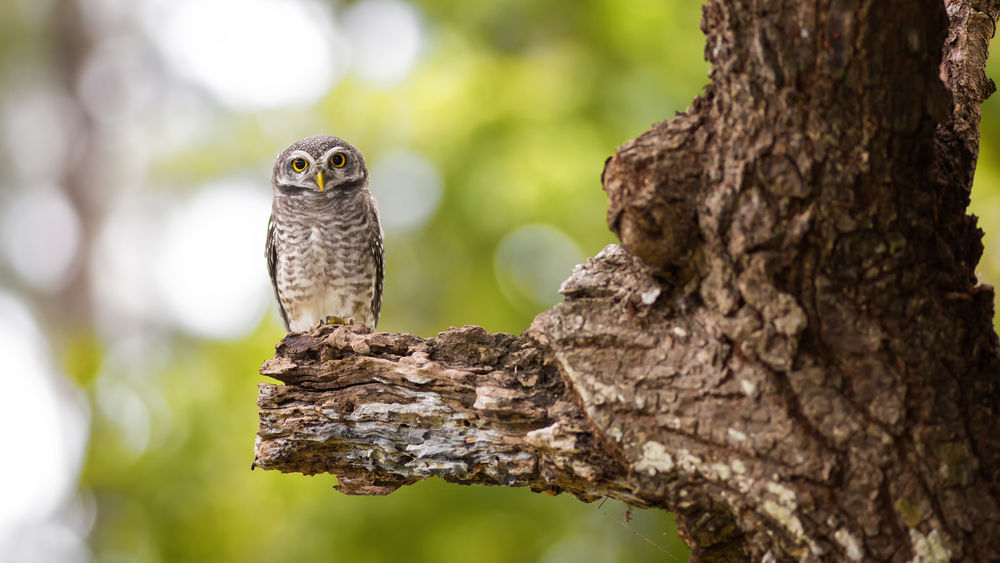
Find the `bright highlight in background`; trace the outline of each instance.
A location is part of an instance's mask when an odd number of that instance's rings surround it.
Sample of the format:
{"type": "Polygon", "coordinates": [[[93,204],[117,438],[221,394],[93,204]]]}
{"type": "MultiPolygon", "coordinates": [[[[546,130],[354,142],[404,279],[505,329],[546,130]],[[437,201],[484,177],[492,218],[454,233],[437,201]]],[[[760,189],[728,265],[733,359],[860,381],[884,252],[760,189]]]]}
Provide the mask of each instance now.
{"type": "Polygon", "coordinates": [[[158,2],[147,18],[147,28],[170,64],[178,73],[205,87],[223,103],[239,111],[305,105],[318,101],[331,87],[337,74],[339,49],[335,43],[337,36],[331,15],[325,4],[307,0],[173,0],[158,2]]]}
{"type": "Polygon", "coordinates": [[[0,243],[9,263],[22,280],[38,290],[51,291],[61,289],[70,278],[70,271],[78,252],[81,234],[80,221],[71,203],[63,192],[53,187],[34,187],[32,191],[23,194],[4,210],[0,227],[0,243]]]}
{"type": "Polygon", "coordinates": [[[0,351],[6,365],[0,373],[0,385],[4,390],[3,417],[19,431],[6,432],[3,439],[4,461],[0,469],[0,560],[49,561],[78,561],[85,552],[83,536],[88,530],[74,531],[57,522],[57,513],[72,497],[88,434],[88,415],[82,398],[75,396],[52,366],[47,345],[38,325],[24,303],[0,290],[0,351]],[[27,555],[22,560],[17,554],[27,555]]]}
{"type": "Polygon", "coordinates": [[[584,257],[575,243],[563,232],[549,225],[535,224],[517,228],[506,236],[497,247],[494,262],[497,279],[504,294],[512,303],[530,313],[557,303],[560,298],[557,289],[571,273],[574,266],[583,261],[584,257]]]}
{"type": "Polygon", "coordinates": [[[263,248],[266,236],[266,223],[270,207],[270,198],[251,182],[228,181],[210,185],[200,190],[171,213],[163,233],[162,246],[155,268],[158,287],[171,315],[180,327],[198,335],[216,338],[236,338],[251,332],[260,321],[270,293],[263,248]]]}
{"type": "Polygon", "coordinates": [[[396,0],[362,0],[347,10],[344,19],[344,29],[350,38],[352,49],[352,72],[362,79],[375,84],[390,84],[400,81],[408,75],[418,59],[423,42],[421,22],[417,12],[410,4],[396,0]]]}
{"type": "Polygon", "coordinates": [[[441,197],[441,179],[433,164],[417,153],[405,151],[397,151],[385,155],[375,163],[371,174],[373,192],[378,202],[381,222],[387,232],[411,230],[425,224],[437,207],[441,197]]]}
{"type": "Polygon", "coordinates": [[[37,76],[33,69],[13,66],[18,72],[15,80],[3,83],[3,88],[0,92],[0,132],[2,136],[1,150],[14,157],[6,160],[3,164],[11,166],[3,175],[14,173],[20,182],[35,184],[42,181],[54,183],[58,181],[61,169],[54,165],[64,163],[73,152],[71,133],[79,124],[79,114],[65,95],[55,90],[48,81],[37,76]],[[36,150],[42,146],[45,150],[36,150]]]}

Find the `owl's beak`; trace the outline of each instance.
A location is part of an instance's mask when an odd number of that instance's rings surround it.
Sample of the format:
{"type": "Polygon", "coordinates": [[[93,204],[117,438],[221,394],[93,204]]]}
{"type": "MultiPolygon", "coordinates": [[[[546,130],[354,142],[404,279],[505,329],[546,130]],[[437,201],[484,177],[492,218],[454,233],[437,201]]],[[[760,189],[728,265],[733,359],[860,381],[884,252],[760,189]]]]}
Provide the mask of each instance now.
{"type": "Polygon", "coordinates": [[[322,172],[317,172],[316,177],[316,182],[321,192],[324,190],[324,182],[322,172]]]}

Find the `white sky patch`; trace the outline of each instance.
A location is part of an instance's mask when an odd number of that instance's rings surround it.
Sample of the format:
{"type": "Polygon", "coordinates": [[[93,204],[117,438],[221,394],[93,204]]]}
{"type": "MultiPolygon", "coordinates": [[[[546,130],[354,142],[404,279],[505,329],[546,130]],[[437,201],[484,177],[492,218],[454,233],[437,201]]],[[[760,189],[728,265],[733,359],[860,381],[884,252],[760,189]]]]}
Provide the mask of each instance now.
{"type": "Polygon", "coordinates": [[[163,312],[154,283],[153,262],[155,256],[151,249],[157,249],[163,229],[162,209],[167,204],[160,199],[126,194],[113,203],[98,233],[91,258],[93,282],[91,286],[95,294],[96,309],[102,328],[107,329],[117,328],[116,332],[130,331],[135,319],[163,320],[163,312]]]}
{"type": "Polygon", "coordinates": [[[4,561],[17,562],[62,563],[88,563],[91,559],[90,552],[85,540],[76,530],[57,521],[49,520],[23,529],[12,535],[9,542],[0,539],[0,546],[4,551],[4,561]]]}
{"type": "Polygon", "coordinates": [[[227,106],[243,111],[309,105],[321,99],[330,89],[339,75],[343,55],[338,43],[337,31],[327,4],[310,0],[151,0],[144,19],[148,31],[172,68],[179,74],[204,87],[227,106]]]}
{"type": "Polygon", "coordinates": [[[441,179],[435,167],[429,161],[419,154],[407,151],[397,151],[385,155],[376,162],[371,173],[372,190],[378,202],[381,222],[387,232],[410,230],[422,226],[436,210],[441,198],[442,186],[441,179]]]}
{"type": "Polygon", "coordinates": [[[264,257],[264,244],[271,199],[255,183],[231,180],[208,185],[172,210],[161,234],[161,246],[154,269],[156,287],[168,309],[166,313],[183,329],[198,335],[223,339],[241,337],[255,328],[264,313],[271,292],[264,257]]]}
{"type": "Polygon", "coordinates": [[[12,268],[23,281],[40,291],[54,291],[66,286],[80,246],[82,229],[79,217],[67,196],[59,189],[49,186],[37,186],[20,194],[3,209],[0,225],[0,245],[7,260],[12,268]]]}
{"type": "Polygon", "coordinates": [[[40,554],[57,553],[69,556],[84,546],[82,538],[56,523],[56,513],[73,495],[88,435],[89,417],[84,399],[62,380],[51,362],[47,343],[27,306],[15,297],[0,290],[0,350],[6,361],[5,369],[0,372],[0,383],[6,397],[18,397],[22,399],[4,401],[4,418],[15,427],[31,426],[31,432],[6,432],[2,447],[10,461],[0,465],[0,546],[0,554],[25,553],[34,555],[24,560],[35,560],[40,554]]]}
{"type": "Polygon", "coordinates": [[[424,41],[424,32],[421,19],[416,9],[409,3],[397,0],[362,0],[349,8],[344,15],[344,29],[349,38],[352,49],[352,72],[360,78],[374,84],[391,85],[404,79],[412,70],[420,56],[424,41]]]}

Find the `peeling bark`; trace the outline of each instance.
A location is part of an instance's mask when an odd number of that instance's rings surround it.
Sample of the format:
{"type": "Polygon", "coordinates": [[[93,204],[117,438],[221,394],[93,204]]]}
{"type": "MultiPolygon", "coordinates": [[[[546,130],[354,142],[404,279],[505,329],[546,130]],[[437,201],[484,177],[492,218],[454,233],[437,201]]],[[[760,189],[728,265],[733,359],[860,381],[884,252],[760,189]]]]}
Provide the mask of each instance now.
{"type": "Polygon", "coordinates": [[[348,494],[387,494],[399,487],[433,475],[452,482],[531,487],[536,491],[556,494],[565,490],[588,502],[605,495],[643,506],[627,485],[624,467],[604,452],[554,367],[528,339],[505,334],[491,334],[476,326],[454,329],[427,340],[408,334],[366,333],[363,328],[323,326],[282,340],[275,358],[264,363],[261,373],[283,381],[286,385],[260,384],[261,430],[258,435],[255,466],[310,474],[326,472],[338,475],[338,490],[348,494]]]}
{"type": "Polygon", "coordinates": [[[673,511],[696,561],[769,560],[987,561],[1000,559],[1000,368],[990,287],[976,284],[974,269],[982,252],[981,233],[966,211],[978,149],[979,104],[996,89],[983,70],[1000,0],[779,1],[770,3],[706,0],[702,24],[713,81],[688,111],[621,146],[604,169],[609,225],[622,240],[576,269],[560,290],[567,300],[538,316],[522,336],[490,334],[476,327],[449,330],[432,339],[327,327],[288,336],[261,370],[287,385],[262,384],[256,466],[287,471],[336,473],[344,492],[378,495],[433,474],[453,482],[519,486],[591,500],[604,495],[673,511]]]}

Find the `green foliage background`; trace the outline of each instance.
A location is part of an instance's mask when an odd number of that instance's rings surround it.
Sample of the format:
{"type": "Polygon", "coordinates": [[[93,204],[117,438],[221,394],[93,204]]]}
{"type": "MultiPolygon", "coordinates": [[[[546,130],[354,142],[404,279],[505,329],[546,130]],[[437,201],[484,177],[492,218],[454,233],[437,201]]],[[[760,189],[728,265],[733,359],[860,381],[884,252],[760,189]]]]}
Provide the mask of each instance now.
{"type": "MultiPolygon", "coordinates": [[[[432,335],[453,325],[478,324],[492,331],[521,332],[548,303],[507,299],[497,279],[492,257],[499,241],[515,227],[532,223],[550,224],[572,237],[586,257],[615,240],[605,225],[606,202],[599,180],[604,161],[619,144],[685,107],[706,81],[699,7],[691,1],[591,0],[583,2],[518,0],[464,2],[420,1],[430,37],[427,54],[408,79],[389,89],[372,87],[349,76],[305,114],[230,114],[205,142],[152,163],[157,189],[176,190],[253,166],[264,185],[273,155],[294,138],[317,130],[333,132],[362,148],[370,162],[401,145],[425,154],[442,175],[444,190],[439,208],[427,226],[405,235],[386,235],[388,263],[381,330],[432,335]],[[285,123],[308,124],[302,131],[285,123]]],[[[100,374],[79,380],[84,389],[96,384],[119,387],[144,402],[152,414],[149,446],[136,455],[120,427],[97,404],[81,487],[96,499],[98,519],[90,541],[96,559],[103,561],[324,561],[379,562],[646,561],[687,560],[669,514],[641,510],[625,525],[625,507],[616,502],[585,504],[569,496],[551,498],[524,490],[454,486],[432,479],[381,498],[349,498],[330,489],[335,479],[249,470],[256,423],[256,371],[283,333],[270,314],[251,336],[236,342],[205,341],[174,333],[163,366],[148,373],[116,373],[109,362],[93,361],[100,374]]]]}
{"type": "MultiPolygon", "coordinates": [[[[478,324],[492,331],[520,333],[548,303],[505,294],[494,268],[494,253],[500,240],[519,225],[548,224],[569,235],[587,257],[615,240],[605,225],[606,201],[598,180],[605,160],[618,145],[687,106],[707,82],[698,2],[687,0],[480,0],[475,2],[417,1],[430,34],[427,53],[409,78],[389,89],[372,87],[348,75],[316,106],[300,112],[220,113],[212,134],[184,150],[158,155],[151,164],[151,190],[185,191],[214,178],[245,171],[258,177],[266,191],[272,157],[296,137],[329,130],[362,148],[370,162],[401,145],[422,153],[436,166],[443,179],[442,201],[431,221],[417,231],[387,237],[388,272],[380,330],[432,335],[453,325],[478,324]]],[[[82,496],[97,509],[89,544],[95,561],[236,561],[465,562],[674,561],[687,559],[668,514],[639,510],[627,525],[624,506],[614,502],[585,504],[566,496],[551,498],[524,490],[455,486],[431,479],[382,498],[351,498],[332,491],[333,476],[308,477],[250,470],[256,421],[257,369],[284,333],[271,313],[248,337],[235,341],[202,340],[177,331],[157,329],[162,347],[141,374],[107,354],[111,344],[91,328],[67,330],[58,338],[58,361],[92,403],[90,442],[79,485],[82,496]],[[136,449],[116,414],[137,401],[149,412],[148,444],[136,449]]],[[[983,147],[973,202],[988,234],[998,231],[1000,109],[992,102],[984,106],[983,147]]],[[[9,21],[1,27],[0,54],[8,58],[23,49],[44,49],[57,38],[20,31],[9,21]]],[[[981,273],[987,281],[1000,275],[997,247],[989,237],[981,273]]]]}

